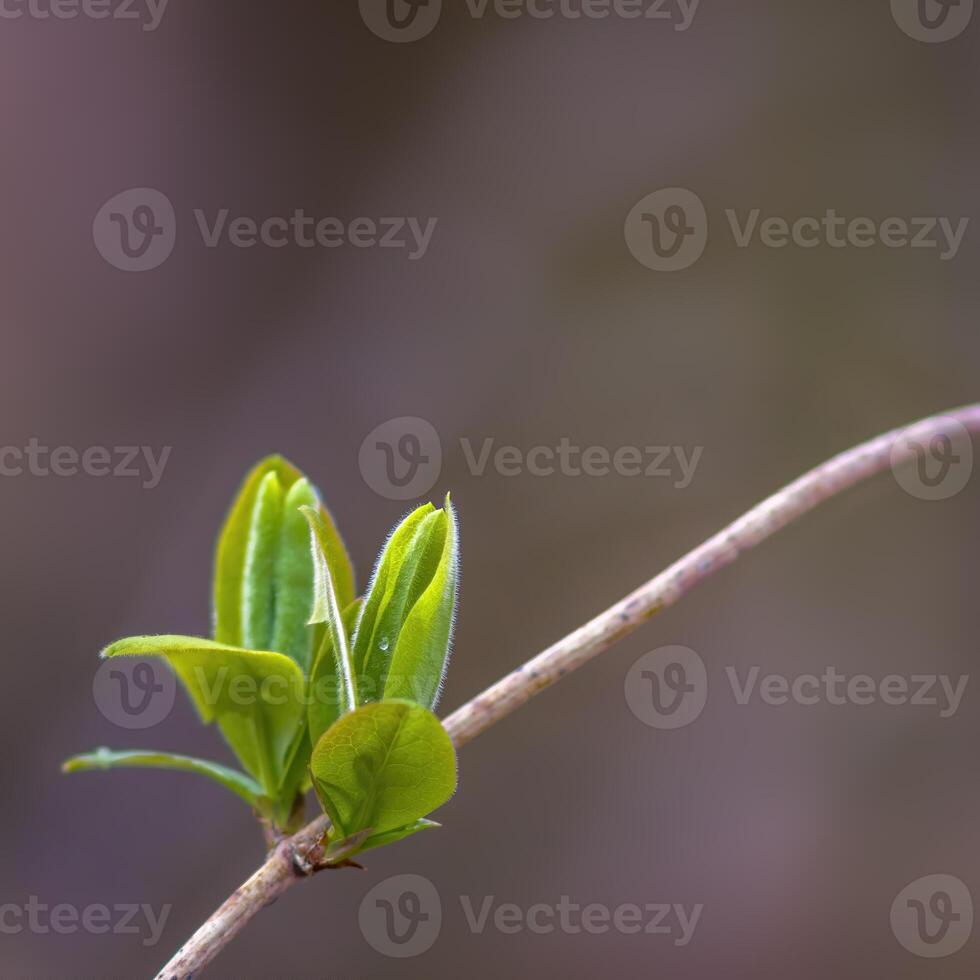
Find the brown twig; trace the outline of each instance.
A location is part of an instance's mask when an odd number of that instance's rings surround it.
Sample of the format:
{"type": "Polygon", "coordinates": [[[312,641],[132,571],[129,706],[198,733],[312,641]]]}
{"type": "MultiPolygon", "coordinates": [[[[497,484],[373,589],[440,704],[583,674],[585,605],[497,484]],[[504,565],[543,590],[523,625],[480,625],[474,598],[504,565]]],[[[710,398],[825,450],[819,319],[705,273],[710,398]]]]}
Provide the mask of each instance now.
{"type": "MultiPolygon", "coordinates": [[[[892,466],[913,462],[920,446],[937,437],[958,435],[962,427],[973,433],[980,433],[980,404],[960,408],[877,437],[828,460],[752,508],[740,518],[629,595],[491,686],[445,719],[444,726],[457,747],[463,745],[561,678],[639,627],[659,611],[671,605],[715,571],[734,562],[742,554],[827,499],[892,466]]],[[[319,869],[321,841],[329,822],[322,815],[292,837],[279,843],[266,862],[201,927],[159,974],[157,980],[190,980],[201,972],[254,915],[297,881],[319,869]]]]}
{"type": "Polygon", "coordinates": [[[196,976],[247,923],[260,910],[273,902],[293,884],[317,870],[323,836],[330,823],[325,816],[320,816],[292,837],[282,840],[273,850],[264,864],[221,905],[161,971],[157,977],[187,980],[196,976]]]}

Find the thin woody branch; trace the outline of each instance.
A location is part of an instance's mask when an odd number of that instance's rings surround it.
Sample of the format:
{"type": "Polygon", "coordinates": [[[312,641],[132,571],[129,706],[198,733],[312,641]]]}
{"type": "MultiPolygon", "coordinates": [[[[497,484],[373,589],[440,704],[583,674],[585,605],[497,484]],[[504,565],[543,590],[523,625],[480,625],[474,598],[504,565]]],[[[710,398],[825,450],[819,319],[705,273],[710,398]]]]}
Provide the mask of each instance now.
{"type": "MultiPolygon", "coordinates": [[[[824,501],[889,468],[913,462],[920,446],[938,437],[956,437],[964,426],[970,433],[980,433],[980,403],[955,410],[882,435],[833,457],[772,495],[639,588],[508,675],[452,713],[443,723],[456,747],[462,746],[561,678],[628,635],[660,611],[672,605],[702,581],[824,501]]],[[[279,843],[264,864],[204,924],[161,971],[156,980],[187,980],[198,975],[250,919],[297,881],[316,870],[322,851],[321,841],[329,823],[322,815],[292,837],[279,843]]]]}

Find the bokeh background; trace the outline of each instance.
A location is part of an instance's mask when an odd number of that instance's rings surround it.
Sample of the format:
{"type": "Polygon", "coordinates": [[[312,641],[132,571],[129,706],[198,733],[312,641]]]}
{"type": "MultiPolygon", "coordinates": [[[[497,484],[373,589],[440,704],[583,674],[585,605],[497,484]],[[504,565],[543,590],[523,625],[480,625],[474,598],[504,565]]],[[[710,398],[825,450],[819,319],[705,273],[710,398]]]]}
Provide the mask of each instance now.
{"type": "MultiPolygon", "coordinates": [[[[102,644],[138,632],[207,632],[212,538],[242,474],[262,453],[282,451],[315,477],[342,528],[364,584],[382,537],[409,505],[373,493],[357,465],[364,436],[390,417],[421,416],[439,432],[445,457],[433,498],[451,488],[462,518],[463,586],[454,657],[441,708],[448,711],[621,596],[802,470],[874,433],[977,398],[978,231],[971,227],[955,261],[924,250],[735,247],[722,216],[727,207],[776,215],[980,216],[976,21],[954,41],[920,44],[898,29],[887,3],[704,0],[687,31],[666,20],[472,17],[463,3],[447,3],[436,30],[416,43],[389,44],[367,29],[354,3],[170,3],[156,31],[127,20],[8,18],[0,22],[2,444],[173,447],[162,481],[152,490],[129,478],[0,478],[2,607],[0,903],[172,905],[159,946],[132,935],[0,934],[2,978],[147,977],[262,859],[262,841],[247,811],[222,789],[189,775],[143,772],[60,776],[62,758],[98,745],[171,749],[231,761],[217,732],[200,727],[182,693],[166,722],[146,732],[123,731],[100,714],[91,692],[102,644]],[[203,247],[193,209],[237,215],[436,216],[439,222],[425,258],[410,262],[402,250],[203,247]],[[482,444],[704,447],[690,486],[659,478],[472,475],[460,438],[482,444]],[[712,222],[705,256],[688,270],[662,275],[637,263],[622,238],[625,214],[646,193],[674,185],[696,191],[712,222]],[[92,219],[110,197],[133,186],[160,189],[177,210],[177,247],[161,267],[135,275],[112,267],[93,246],[92,219]]],[[[317,875],[261,914],[206,974],[218,978],[593,976],[970,978],[980,968],[980,936],[949,958],[923,960],[902,949],[888,925],[892,899],[921,875],[955,874],[980,898],[980,694],[974,680],[953,718],[926,707],[735,704],[724,668],[784,673],[971,674],[977,661],[978,482],[941,503],[915,499],[887,474],[810,515],[461,751],[461,790],[439,816],[445,827],[371,856],[366,871],[317,875]],[[471,932],[459,900],[554,904],[564,895],[581,904],[704,903],[694,940],[679,948],[669,936],[471,932]],[[690,646],[707,662],[712,694],[698,722],[672,732],[645,726],[626,706],[623,678],[637,657],[667,643],[690,646]],[[425,875],[442,896],[443,931],[428,953],[402,961],[381,956],[360,933],[357,907],[369,887],[405,871],[425,875]]]]}

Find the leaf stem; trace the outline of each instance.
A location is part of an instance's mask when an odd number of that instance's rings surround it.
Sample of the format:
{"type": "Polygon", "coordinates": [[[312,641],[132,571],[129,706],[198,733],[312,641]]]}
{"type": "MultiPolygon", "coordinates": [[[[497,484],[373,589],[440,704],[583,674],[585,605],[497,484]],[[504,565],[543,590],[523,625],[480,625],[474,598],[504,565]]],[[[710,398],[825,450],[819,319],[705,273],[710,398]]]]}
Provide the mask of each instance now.
{"type": "MultiPolygon", "coordinates": [[[[488,688],[445,719],[444,726],[456,747],[463,745],[566,675],[637,629],[658,612],[670,606],[704,580],[821,503],[892,466],[900,466],[916,460],[915,442],[901,438],[913,427],[909,426],[880,435],[819,465],[769,497],[629,595],[488,688]]],[[[199,974],[256,913],[317,867],[328,818],[320,816],[292,837],[280,843],[263,866],[212,915],[159,974],[156,980],[189,980],[199,974]]],[[[915,441],[920,445],[937,437],[957,435],[963,426],[972,433],[980,433],[980,402],[920,421],[914,425],[915,441]]]]}

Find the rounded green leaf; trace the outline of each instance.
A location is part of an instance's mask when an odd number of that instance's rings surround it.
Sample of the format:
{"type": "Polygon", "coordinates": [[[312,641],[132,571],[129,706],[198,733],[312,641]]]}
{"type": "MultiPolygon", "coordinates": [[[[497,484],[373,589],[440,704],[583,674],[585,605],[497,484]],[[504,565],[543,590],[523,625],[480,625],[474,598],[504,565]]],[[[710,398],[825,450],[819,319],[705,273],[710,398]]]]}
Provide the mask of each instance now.
{"type": "Polygon", "coordinates": [[[311,769],[315,788],[338,836],[347,837],[369,828],[375,837],[413,824],[447,801],[455,791],[457,776],[455,749],[440,722],[432,713],[418,705],[403,701],[386,701],[365,705],[340,718],[318,741],[311,758],[311,769]]]}

